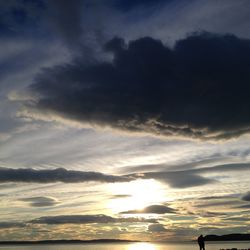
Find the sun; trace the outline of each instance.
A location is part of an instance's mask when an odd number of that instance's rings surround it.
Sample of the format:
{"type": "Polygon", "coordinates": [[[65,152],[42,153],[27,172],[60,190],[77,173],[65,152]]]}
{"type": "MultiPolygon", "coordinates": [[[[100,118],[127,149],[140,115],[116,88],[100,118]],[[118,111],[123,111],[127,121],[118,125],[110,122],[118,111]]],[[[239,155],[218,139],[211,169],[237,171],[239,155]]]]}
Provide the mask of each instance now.
{"type": "Polygon", "coordinates": [[[142,209],[149,205],[156,204],[166,201],[164,189],[162,185],[158,182],[152,179],[147,180],[138,180],[127,183],[120,183],[110,186],[110,192],[114,195],[123,195],[125,196],[117,199],[112,199],[107,203],[108,208],[112,210],[113,213],[119,213],[125,211],[137,209],[138,210],[142,209]]]}

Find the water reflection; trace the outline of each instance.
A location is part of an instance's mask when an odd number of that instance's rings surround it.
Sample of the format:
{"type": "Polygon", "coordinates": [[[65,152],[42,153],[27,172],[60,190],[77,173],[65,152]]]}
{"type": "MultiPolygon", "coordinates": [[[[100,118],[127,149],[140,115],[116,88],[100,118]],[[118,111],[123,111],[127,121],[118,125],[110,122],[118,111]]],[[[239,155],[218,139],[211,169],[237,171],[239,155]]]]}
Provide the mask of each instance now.
{"type": "Polygon", "coordinates": [[[134,243],[136,244],[129,245],[127,249],[128,250],[157,250],[157,249],[153,244],[149,243],[134,243]]]}

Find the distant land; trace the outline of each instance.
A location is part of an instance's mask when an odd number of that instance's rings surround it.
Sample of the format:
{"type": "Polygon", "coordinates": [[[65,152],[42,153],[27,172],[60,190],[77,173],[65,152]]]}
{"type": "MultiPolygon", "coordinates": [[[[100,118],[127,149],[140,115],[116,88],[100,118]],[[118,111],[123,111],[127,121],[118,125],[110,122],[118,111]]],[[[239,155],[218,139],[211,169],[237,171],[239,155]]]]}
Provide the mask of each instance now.
{"type": "Polygon", "coordinates": [[[33,241],[0,241],[0,244],[3,245],[16,245],[23,244],[21,245],[32,244],[77,244],[102,243],[119,243],[140,242],[138,241],[127,240],[113,239],[97,239],[95,240],[51,240],[33,241]]]}
{"type": "Polygon", "coordinates": [[[250,241],[250,234],[229,234],[225,235],[206,235],[205,237],[205,241],[250,241]]]}

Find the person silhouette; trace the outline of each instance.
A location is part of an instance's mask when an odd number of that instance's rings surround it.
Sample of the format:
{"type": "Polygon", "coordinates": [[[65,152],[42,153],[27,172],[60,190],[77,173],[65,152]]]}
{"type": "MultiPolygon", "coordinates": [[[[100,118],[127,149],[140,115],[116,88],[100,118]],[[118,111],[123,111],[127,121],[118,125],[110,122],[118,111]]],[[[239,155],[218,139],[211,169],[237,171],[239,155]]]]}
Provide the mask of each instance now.
{"type": "Polygon", "coordinates": [[[205,250],[205,240],[203,236],[204,235],[200,235],[197,240],[200,248],[200,250],[205,250]]]}

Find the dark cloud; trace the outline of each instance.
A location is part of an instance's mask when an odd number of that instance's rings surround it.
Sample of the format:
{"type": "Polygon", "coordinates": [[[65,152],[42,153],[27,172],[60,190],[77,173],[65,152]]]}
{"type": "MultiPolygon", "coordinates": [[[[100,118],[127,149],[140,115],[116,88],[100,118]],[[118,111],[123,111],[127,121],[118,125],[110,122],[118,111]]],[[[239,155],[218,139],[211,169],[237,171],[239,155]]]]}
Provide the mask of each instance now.
{"type": "Polygon", "coordinates": [[[191,169],[175,171],[155,172],[146,172],[138,173],[127,175],[129,177],[137,178],[148,179],[152,178],[166,183],[172,187],[177,188],[185,188],[204,185],[208,184],[212,184],[218,182],[218,181],[211,178],[203,177],[202,174],[213,173],[224,173],[228,172],[249,171],[250,169],[250,163],[233,163],[231,164],[226,164],[209,167],[191,169]]]}
{"type": "Polygon", "coordinates": [[[150,213],[157,214],[174,213],[176,213],[176,210],[172,208],[162,205],[152,205],[150,206],[143,208],[145,209],[137,210],[132,210],[121,212],[121,214],[152,214],[150,213]]]}
{"type": "Polygon", "coordinates": [[[166,47],[160,40],[156,40],[150,37],[146,37],[131,41],[127,45],[121,38],[115,38],[106,44],[106,50],[113,53],[114,57],[111,62],[97,62],[91,65],[84,65],[84,58],[79,57],[73,63],[46,69],[37,76],[31,88],[34,92],[39,93],[41,97],[34,108],[93,125],[106,126],[131,132],[142,132],[156,135],[171,136],[181,136],[204,139],[218,139],[235,137],[249,132],[250,119],[249,102],[248,94],[250,89],[249,85],[250,77],[249,71],[250,59],[250,40],[242,39],[232,35],[217,35],[209,33],[192,34],[185,39],[177,41],[173,49],[166,47]]]}
{"type": "Polygon", "coordinates": [[[227,218],[223,218],[223,220],[228,221],[236,221],[243,222],[241,221],[245,222],[248,222],[249,220],[249,218],[245,217],[231,217],[227,218]]]}
{"type": "Polygon", "coordinates": [[[242,196],[242,200],[245,201],[250,201],[250,192],[248,192],[242,196]]]}
{"type": "Polygon", "coordinates": [[[216,182],[215,180],[201,176],[196,174],[190,173],[187,171],[177,171],[175,172],[151,172],[139,174],[129,175],[130,176],[134,176],[138,178],[149,179],[155,179],[168,184],[170,186],[174,188],[187,188],[196,186],[200,186],[208,184],[212,184],[216,182]]]}
{"type": "Polygon", "coordinates": [[[127,177],[122,177],[110,175],[106,175],[98,172],[85,172],[81,171],[67,170],[63,168],[59,168],[50,170],[46,170],[24,169],[20,169],[0,168],[0,182],[33,182],[42,183],[59,182],[70,183],[85,182],[92,181],[112,183],[115,182],[122,182],[132,180],[127,177]]]}
{"type": "Polygon", "coordinates": [[[250,204],[245,204],[247,205],[242,205],[235,208],[237,208],[250,209],[250,204]]]}
{"type": "Polygon", "coordinates": [[[151,232],[166,232],[167,230],[162,224],[156,223],[154,224],[150,224],[148,227],[148,231],[151,232]]]}
{"type": "MultiPolygon", "coordinates": [[[[147,172],[116,176],[118,175],[107,175],[102,173],[96,172],[88,172],[71,170],[67,170],[63,168],[59,168],[50,170],[37,170],[28,168],[26,169],[22,169],[0,168],[0,183],[7,182],[23,182],[46,183],[57,182],[72,183],[93,181],[110,183],[117,182],[127,182],[132,181],[138,179],[155,179],[166,183],[170,186],[176,188],[186,188],[190,187],[216,183],[217,181],[211,178],[200,176],[203,174],[220,172],[249,171],[250,167],[249,163],[241,164],[230,164],[220,165],[212,167],[201,168],[186,170],[177,171],[155,172],[147,172]]],[[[118,195],[111,198],[125,198],[130,196],[124,195],[118,195]]]]}
{"type": "Polygon", "coordinates": [[[19,200],[21,201],[28,202],[31,207],[42,207],[53,206],[59,203],[53,198],[49,197],[28,197],[30,198],[24,198],[19,200]]]}
{"type": "MultiPolygon", "coordinates": [[[[187,171],[191,173],[208,173],[215,172],[213,173],[220,172],[218,173],[229,172],[248,171],[250,170],[250,163],[231,163],[229,164],[223,164],[210,167],[199,168],[190,170],[186,170],[187,171]]],[[[185,171],[185,170],[183,171],[184,173],[185,171]]]]}
{"type": "Polygon", "coordinates": [[[158,222],[154,219],[134,218],[133,217],[127,218],[117,218],[101,214],[97,215],[71,215],[51,216],[47,216],[38,218],[30,221],[29,223],[36,224],[83,224],[102,223],[152,223],[156,223],[158,222]]]}
{"type": "Polygon", "coordinates": [[[194,174],[184,173],[186,174],[172,173],[167,173],[163,175],[158,173],[156,179],[158,179],[168,183],[171,187],[176,188],[186,188],[190,187],[206,185],[207,184],[211,184],[216,182],[215,180],[198,175],[194,174]]]}
{"type": "Polygon", "coordinates": [[[25,225],[25,223],[19,222],[9,222],[3,221],[1,222],[0,223],[0,229],[15,228],[24,227],[25,225]]]}
{"type": "Polygon", "coordinates": [[[117,194],[119,195],[115,195],[111,196],[111,199],[116,199],[125,198],[129,198],[133,196],[126,194],[117,194]]]}

